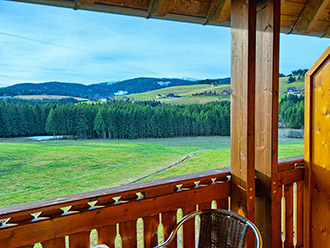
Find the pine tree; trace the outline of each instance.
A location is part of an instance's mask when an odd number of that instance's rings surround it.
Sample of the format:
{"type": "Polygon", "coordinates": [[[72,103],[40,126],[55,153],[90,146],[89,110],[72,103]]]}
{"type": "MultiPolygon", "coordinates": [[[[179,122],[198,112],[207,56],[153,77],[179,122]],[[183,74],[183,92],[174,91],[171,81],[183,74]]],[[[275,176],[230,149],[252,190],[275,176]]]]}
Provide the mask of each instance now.
{"type": "Polygon", "coordinates": [[[95,120],[94,129],[98,134],[98,135],[102,136],[103,139],[106,139],[106,129],[107,129],[105,121],[105,109],[101,107],[97,113],[95,120]]]}

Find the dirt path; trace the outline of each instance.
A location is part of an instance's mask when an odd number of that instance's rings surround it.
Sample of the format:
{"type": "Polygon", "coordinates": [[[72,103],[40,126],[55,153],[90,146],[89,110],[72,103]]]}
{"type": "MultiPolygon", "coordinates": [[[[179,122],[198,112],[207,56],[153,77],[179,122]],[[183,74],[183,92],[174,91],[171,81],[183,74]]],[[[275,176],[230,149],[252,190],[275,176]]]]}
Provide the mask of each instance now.
{"type": "Polygon", "coordinates": [[[199,151],[193,152],[192,154],[184,157],[178,161],[166,167],[149,174],[139,178],[129,183],[126,184],[130,184],[135,183],[142,181],[142,180],[154,175],[158,174],[167,170],[171,168],[180,164],[189,159],[194,155],[196,155],[202,152],[207,151],[205,150],[201,150],[199,151]]]}

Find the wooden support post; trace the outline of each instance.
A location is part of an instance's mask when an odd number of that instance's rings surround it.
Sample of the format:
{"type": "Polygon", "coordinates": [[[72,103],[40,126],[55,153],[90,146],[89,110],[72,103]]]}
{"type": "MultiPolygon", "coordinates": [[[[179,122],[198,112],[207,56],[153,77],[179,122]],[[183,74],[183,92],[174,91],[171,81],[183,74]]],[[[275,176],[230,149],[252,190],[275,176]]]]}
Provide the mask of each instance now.
{"type": "Polygon", "coordinates": [[[256,211],[256,224],[261,230],[265,247],[281,247],[280,231],[280,221],[279,221],[281,210],[281,187],[277,179],[278,167],[278,102],[279,80],[279,44],[280,22],[280,0],[266,0],[262,1],[258,1],[257,7],[256,24],[256,112],[255,144],[256,146],[255,155],[255,163],[256,173],[258,180],[256,191],[256,210],[260,209],[261,211],[256,211]]]}
{"type": "Polygon", "coordinates": [[[254,131],[255,129],[255,46],[256,28],[255,24],[256,10],[256,0],[251,0],[247,1],[243,0],[232,0],[231,5],[232,50],[231,61],[231,161],[232,183],[232,193],[231,210],[245,216],[254,222],[255,190],[255,143],[254,139],[255,135],[254,131]]]}

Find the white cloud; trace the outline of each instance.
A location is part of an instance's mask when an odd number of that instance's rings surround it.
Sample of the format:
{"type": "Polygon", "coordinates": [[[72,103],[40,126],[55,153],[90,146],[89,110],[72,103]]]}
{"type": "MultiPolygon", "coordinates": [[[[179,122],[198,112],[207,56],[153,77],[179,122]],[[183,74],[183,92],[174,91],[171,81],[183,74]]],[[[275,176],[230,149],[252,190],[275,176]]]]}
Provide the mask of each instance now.
{"type": "MultiPolygon", "coordinates": [[[[226,77],[230,75],[230,29],[211,26],[146,19],[135,17],[69,9],[6,1],[0,1],[0,86],[23,82],[61,81],[85,83],[86,84],[99,82],[119,80],[141,76],[210,78],[226,77]]],[[[281,36],[281,73],[304,67],[308,68],[328,45],[328,40],[311,38],[298,39],[294,36],[285,37],[281,36]],[[301,45],[302,40],[307,43],[301,45]]]]}

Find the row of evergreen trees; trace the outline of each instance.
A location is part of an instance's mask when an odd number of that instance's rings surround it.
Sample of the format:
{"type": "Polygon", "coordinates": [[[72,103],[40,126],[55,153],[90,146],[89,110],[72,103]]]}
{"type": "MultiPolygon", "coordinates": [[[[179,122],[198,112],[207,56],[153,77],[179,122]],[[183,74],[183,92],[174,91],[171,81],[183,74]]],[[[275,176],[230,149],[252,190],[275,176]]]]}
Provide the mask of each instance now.
{"type": "MultiPolygon", "coordinates": [[[[213,102],[205,104],[175,105],[163,104],[154,101],[148,102],[134,102],[113,101],[105,104],[52,104],[40,105],[0,103],[0,137],[9,137],[43,135],[67,135],[79,138],[97,138],[97,137],[114,139],[129,138],[133,139],[138,138],[158,138],[192,136],[211,136],[215,135],[226,136],[230,136],[230,105],[229,101],[217,102],[213,102]]],[[[279,104],[279,120],[283,126],[294,128],[302,128],[304,124],[304,96],[289,95],[284,97],[279,104]]]]}
{"type": "Polygon", "coordinates": [[[304,97],[303,95],[299,96],[291,94],[293,95],[287,95],[283,98],[281,100],[279,106],[279,120],[282,124],[282,126],[298,129],[302,128],[304,125],[304,97]]]}
{"type": "Polygon", "coordinates": [[[44,105],[14,104],[4,103],[0,104],[0,137],[7,137],[41,135],[49,134],[54,135],[68,135],[80,138],[94,138],[98,137],[115,139],[128,138],[132,139],[139,138],[157,138],[191,136],[209,136],[211,135],[230,136],[230,104],[228,101],[203,104],[177,105],[161,104],[157,102],[134,102],[113,101],[105,104],[48,104],[44,105]]]}

